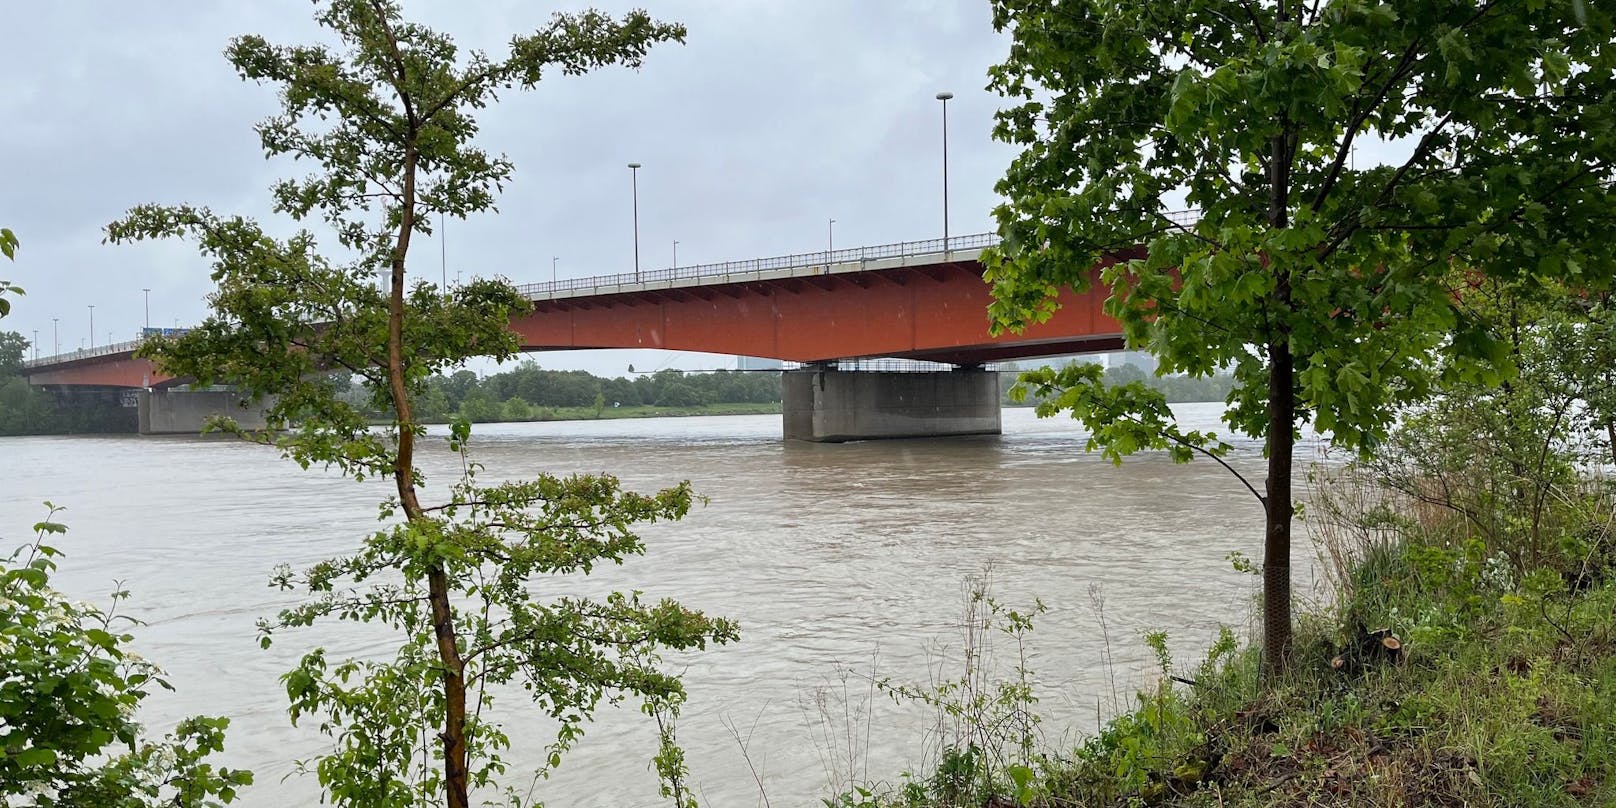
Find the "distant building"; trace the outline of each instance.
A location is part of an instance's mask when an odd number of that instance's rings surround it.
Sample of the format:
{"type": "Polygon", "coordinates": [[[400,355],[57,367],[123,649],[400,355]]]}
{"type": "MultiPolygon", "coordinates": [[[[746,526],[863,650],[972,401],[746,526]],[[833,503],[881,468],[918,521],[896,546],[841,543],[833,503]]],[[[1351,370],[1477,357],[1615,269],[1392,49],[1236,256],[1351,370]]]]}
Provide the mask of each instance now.
{"type": "Polygon", "coordinates": [[[783,370],[783,362],[777,359],[743,356],[737,356],[737,370],[748,371],[783,370]]]}

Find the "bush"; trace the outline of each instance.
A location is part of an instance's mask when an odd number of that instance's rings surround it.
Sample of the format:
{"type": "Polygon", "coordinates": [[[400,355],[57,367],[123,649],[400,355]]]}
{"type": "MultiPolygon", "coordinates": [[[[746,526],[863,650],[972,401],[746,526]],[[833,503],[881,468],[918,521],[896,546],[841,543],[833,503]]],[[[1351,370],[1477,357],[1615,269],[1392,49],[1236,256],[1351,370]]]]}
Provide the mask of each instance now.
{"type": "Polygon", "coordinates": [[[34,526],[35,540],[0,562],[0,802],[6,805],[147,807],[166,806],[213,806],[233,801],[238,787],[252,783],[251,772],[214,767],[203,759],[222,749],[227,718],[194,717],[181,722],[173,733],[158,741],[145,739],[134,715],[154,685],[169,688],[159,668],[128,649],[133,636],[114,627],[135,623],[115,611],[128,592],[114,592],[109,609],[73,602],[49,585],[61,551],[46,542],[47,537],[66,533],[66,527],[52,520],[60,509],[47,502],[48,518],[34,526]]]}

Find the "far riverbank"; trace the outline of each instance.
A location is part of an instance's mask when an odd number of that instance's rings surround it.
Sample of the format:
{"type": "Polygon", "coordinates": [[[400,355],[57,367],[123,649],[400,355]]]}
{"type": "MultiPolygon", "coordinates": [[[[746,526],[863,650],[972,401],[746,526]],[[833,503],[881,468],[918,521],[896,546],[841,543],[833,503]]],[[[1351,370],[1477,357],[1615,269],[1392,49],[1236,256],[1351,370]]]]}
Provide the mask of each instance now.
{"type": "MultiPolygon", "coordinates": [[[[516,419],[479,419],[473,423],[509,423],[604,420],[643,418],[781,414],[782,409],[779,401],[762,403],[724,403],[684,407],[672,406],[640,405],[596,408],[592,407],[533,407],[531,417],[516,419]]],[[[447,417],[427,419],[426,423],[442,424],[450,422],[447,417]]]]}

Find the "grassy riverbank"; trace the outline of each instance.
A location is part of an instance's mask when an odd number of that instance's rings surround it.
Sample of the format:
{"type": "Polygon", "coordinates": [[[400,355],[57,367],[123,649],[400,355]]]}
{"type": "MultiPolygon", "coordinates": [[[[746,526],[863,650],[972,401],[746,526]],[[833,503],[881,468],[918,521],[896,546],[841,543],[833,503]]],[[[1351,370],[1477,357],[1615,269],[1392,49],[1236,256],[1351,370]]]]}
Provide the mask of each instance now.
{"type": "MultiPolygon", "coordinates": [[[[1343,474],[1318,485],[1309,519],[1334,594],[1299,621],[1294,672],[1276,686],[1258,688],[1256,653],[1227,634],[1198,666],[1181,670],[1167,657],[1163,635],[1147,637],[1161,663],[1160,675],[1099,732],[1075,749],[1035,751],[1031,736],[974,731],[969,745],[942,750],[934,767],[896,787],[856,790],[828,803],[835,806],[1302,806],[1606,806],[1616,804],[1616,573],[1610,487],[1593,481],[1528,519],[1532,501],[1496,501],[1496,513],[1463,512],[1423,491],[1416,497],[1382,493],[1355,474],[1343,474]]],[[[988,716],[1012,716],[1032,702],[1009,684],[987,692],[988,716]]]]}

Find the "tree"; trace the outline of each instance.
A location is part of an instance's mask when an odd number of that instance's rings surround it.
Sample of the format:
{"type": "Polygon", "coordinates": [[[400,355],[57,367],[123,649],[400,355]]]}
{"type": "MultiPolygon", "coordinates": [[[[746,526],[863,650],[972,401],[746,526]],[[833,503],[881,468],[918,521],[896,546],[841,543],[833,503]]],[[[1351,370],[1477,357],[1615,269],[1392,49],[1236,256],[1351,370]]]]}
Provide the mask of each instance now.
{"type": "Polygon", "coordinates": [[[0,335],[0,435],[33,434],[49,431],[56,425],[53,407],[48,394],[28,384],[23,365],[30,342],[19,332],[2,331],[0,335]]]}
{"type": "MultiPolygon", "coordinates": [[[[15,252],[19,244],[14,232],[7,228],[0,228],[0,254],[9,260],[15,260],[15,252]]],[[[5,280],[0,280],[0,319],[10,314],[11,302],[5,299],[4,295],[9,293],[19,295],[24,293],[22,289],[5,280]]]]}
{"type": "Polygon", "coordinates": [[[1445,385],[1434,400],[1401,418],[1390,438],[1365,465],[1381,484],[1421,504],[1446,508],[1465,522],[1465,535],[1482,543],[1489,557],[1507,558],[1520,575],[1555,564],[1570,581],[1586,575],[1579,567],[1601,557],[1600,542],[1609,543],[1607,519],[1599,516],[1609,487],[1591,484],[1586,471],[1609,462],[1610,392],[1616,366],[1616,342],[1612,341],[1610,314],[1601,296],[1566,295],[1545,305],[1524,300],[1511,285],[1488,282],[1461,292],[1467,306],[1496,313],[1518,372],[1504,384],[1490,387],[1473,384],[1445,385]]]}
{"type": "Polygon", "coordinates": [[[1588,460],[1598,464],[1616,463],[1616,309],[1614,301],[1606,297],[1591,301],[1577,301],[1576,312],[1569,320],[1558,325],[1552,359],[1564,372],[1576,390],[1581,404],[1573,416],[1594,444],[1603,439],[1604,454],[1588,460]]]}
{"type": "Polygon", "coordinates": [[[0,375],[15,375],[21,372],[29,350],[31,346],[30,341],[19,332],[3,331],[0,335],[0,375]]]}
{"type": "Polygon", "coordinates": [[[500,408],[500,420],[504,421],[519,422],[533,420],[533,407],[525,400],[517,396],[513,396],[504,401],[500,408]]]}
{"type": "Polygon", "coordinates": [[[501,419],[500,403],[494,399],[491,394],[479,390],[468,396],[461,403],[458,410],[460,418],[470,423],[487,423],[496,422],[501,419]]]}
{"type": "Polygon", "coordinates": [[[669,407],[694,407],[707,403],[699,391],[686,380],[669,380],[663,384],[655,402],[656,406],[669,407]]]}
{"type": "Polygon", "coordinates": [[[462,400],[478,387],[479,381],[475,372],[462,369],[444,378],[443,385],[446,397],[451,408],[457,408],[462,400]]]}
{"type": "MultiPolygon", "coordinates": [[[[277,240],[252,221],[192,207],[139,206],[108,228],[112,241],[186,236],[213,262],[212,316],[199,328],[143,349],[169,372],[233,386],[265,404],[269,431],[242,435],[274,445],[298,463],[334,466],[349,475],[391,477],[397,492],[381,508],[388,523],[352,554],[317,564],[299,575],[283,568],[274,581],[308,589],[310,600],[260,624],[265,645],[280,631],[329,618],[383,623],[405,637],[394,659],[330,661],[316,648],[284,677],[294,720],[314,714],[337,745],[314,766],[327,795],[338,805],[413,806],[441,796],[449,808],[466,808],[472,791],[505,770],[506,737],[485,705],[498,685],[519,683],[560,728],[538,777],[555,767],[600,702],[638,695],[659,718],[680,703],[682,685],[657,665],[661,649],[693,649],[736,639],[735,626],[666,601],[645,604],[637,593],[546,601],[534,596],[533,578],[581,572],[644,552],[635,524],[683,517],[694,496],[686,483],[649,496],[623,491],[615,478],[602,475],[478,485],[474,461],[438,505],[422,502],[425,480],[415,467],[415,444],[425,433],[413,403],[431,375],[478,355],[507,360],[518,349],[508,321],[528,305],[507,282],[480,278],[447,291],[411,281],[407,268],[412,237],[430,232],[433,213],[463,217],[489,209],[512,164],[475,146],[475,113],[503,90],[532,88],[549,70],[571,75],[616,62],[637,68],[649,46],[684,37],[684,29],[633,11],[618,21],[596,11],[555,15],[544,28],[512,39],[505,57],[460,52],[449,37],[403,19],[399,4],[388,0],[325,0],[315,17],[342,45],[277,46],[253,35],[236,38],[225,53],[244,79],[278,84],[283,110],[257,127],[266,155],[306,159],[317,171],[274,186],[275,207],[298,221],[317,219],[336,234],[345,262],[324,258],[308,230],[277,240]],[[340,367],[360,378],[392,424],[373,430],[360,409],[336,396],[326,373],[340,367]],[[383,270],[391,280],[385,293],[370,282],[383,270]]],[[[664,732],[657,768],[681,805],[681,758],[664,732]]],[[[450,429],[449,446],[465,455],[471,432],[463,420],[450,429]]]]}
{"type": "MultiPolygon", "coordinates": [[[[1293,445],[1306,422],[1338,445],[1368,453],[1383,439],[1396,410],[1429,394],[1434,373],[1496,382],[1509,372],[1509,359],[1487,319],[1457,303],[1451,285],[1457,275],[1602,287],[1612,275],[1616,106],[1612,104],[1612,29],[1609,11],[1579,0],[1519,4],[1441,0],[1301,2],[1294,0],[1172,0],[1140,6],[1085,0],[994,0],[995,26],[1013,34],[1010,56],[990,72],[990,86],[1013,101],[999,116],[994,136],[1023,149],[997,187],[1008,200],[995,211],[1003,244],[987,256],[995,328],[1020,329],[1050,316],[1057,288],[1108,284],[1107,312],[1120,321],[1129,346],[1154,352],[1163,371],[1203,376],[1231,367],[1236,380],[1225,421],[1233,430],[1263,439],[1268,468],[1264,491],[1246,483],[1264,508],[1264,671],[1282,672],[1289,652],[1293,445]],[[1388,140],[1402,158],[1357,169],[1355,143],[1388,140]],[[1178,197],[1200,213],[1194,221],[1167,215],[1178,197]]],[[[1105,388],[1094,370],[1030,373],[1025,382],[1091,426],[1094,443],[1114,459],[1140,448],[1166,448],[1179,459],[1224,451],[1216,436],[1179,432],[1161,399],[1136,386],[1105,388]]]]}

